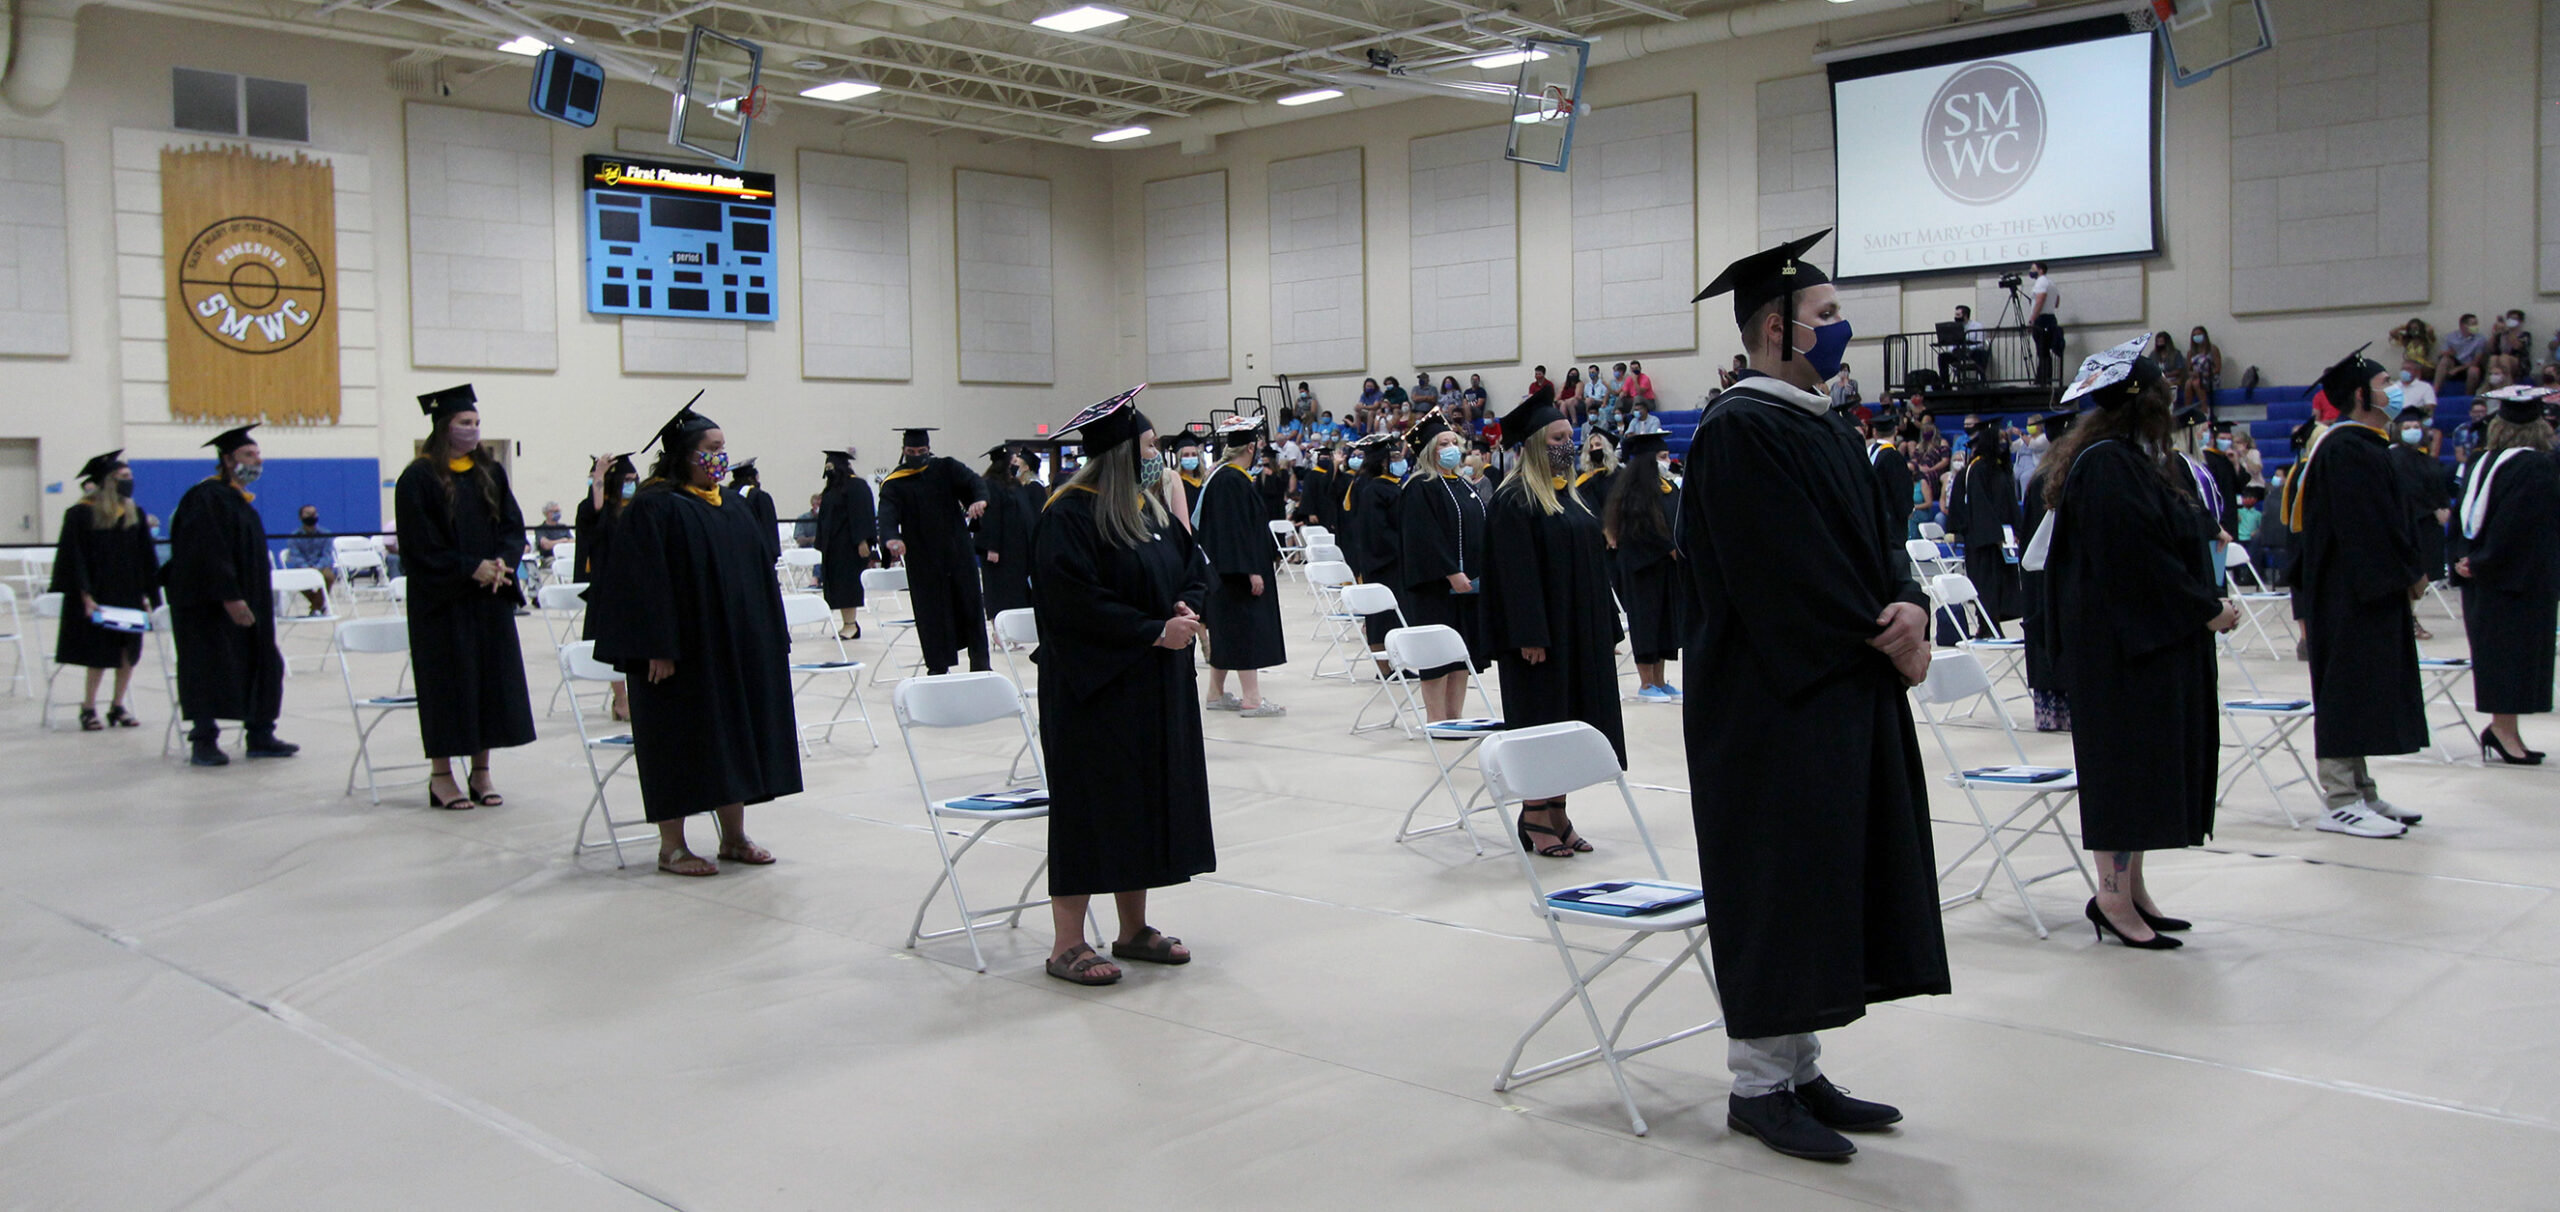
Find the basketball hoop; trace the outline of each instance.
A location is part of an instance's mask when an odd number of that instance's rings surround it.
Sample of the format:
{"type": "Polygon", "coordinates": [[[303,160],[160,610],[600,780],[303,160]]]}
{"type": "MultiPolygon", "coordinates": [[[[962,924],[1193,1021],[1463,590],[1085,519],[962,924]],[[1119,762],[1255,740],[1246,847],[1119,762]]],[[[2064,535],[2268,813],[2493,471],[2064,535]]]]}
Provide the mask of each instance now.
{"type": "Polygon", "coordinates": [[[768,91],[759,85],[751,89],[740,102],[739,111],[743,118],[750,121],[760,120],[766,117],[769,109],[768,91]]]}

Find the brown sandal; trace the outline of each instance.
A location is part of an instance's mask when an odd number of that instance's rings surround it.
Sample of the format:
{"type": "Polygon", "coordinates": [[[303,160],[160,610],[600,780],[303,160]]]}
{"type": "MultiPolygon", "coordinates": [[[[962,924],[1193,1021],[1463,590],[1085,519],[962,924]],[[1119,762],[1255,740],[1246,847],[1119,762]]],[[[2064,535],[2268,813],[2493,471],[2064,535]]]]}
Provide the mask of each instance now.
{"type": "Polygon", "coordinates": [[[719,870],[716,865],[688,851],[661,852],[656,868],[661,872],[688,877],[705,877],[717,875],[719,870]]]}
{"type": "Polygon", "coordinates": [[[1179,965],[1191,962],[1192,956],[1188,953],[1175,951],[1181,944],[1181,940],[1167,935],[1152,927],[1147,927],[1128,942],[1114,942],[1111,951],[1114,958],[1168,965],[1179,965]]]}
{"type": "Polygon", "coordinates": [[[777,861],[772,853],[750,841],[740,844],[724,843],[718,848],[717,857],[722,861],[732,861],[748,865],[771,865],[777,861]]]}
{"type": "Polygon", "coordinates": [[[1102,986],[1117,983],[1123,974],[1087,944],[1080,943],[1046,962],[1045,970],[1049,976],[1084,986],[1102,986]],[[1113,971],[1107,976],[1095,975],[1094,968],[1113,967],[1113,971]]]}

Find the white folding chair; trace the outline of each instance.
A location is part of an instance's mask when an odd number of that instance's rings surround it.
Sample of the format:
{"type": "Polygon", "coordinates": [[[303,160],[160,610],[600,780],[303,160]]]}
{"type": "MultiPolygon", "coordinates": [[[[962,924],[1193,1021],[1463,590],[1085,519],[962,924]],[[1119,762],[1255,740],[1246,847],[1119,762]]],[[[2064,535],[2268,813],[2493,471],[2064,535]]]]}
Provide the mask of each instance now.
{"type": "MultiPolygon", "coordinates": [[[[44,686],[39,713],[39,726],[48,730],[53,727],[52,712],[55,702],[55,685],[64,667],[53,659],[53,650],[44,644],[40,635],[37,651],[38,670],[44,686]]],[[[33,603],[33,613],[45,630],[57,632],[65,609],[65,595],[56,591],[37,594],[33,603]]]]}
{"type": "MultiPolygon", "coordinates": [[[[967,728],[1009,718],[1017,722],[1027,743],[1033,741],[1029,713],[1016,685],[1008,678],[990,671],[910,677],[899,682],[892,695],[893,709],[941,859],[942,871],[919,904],[905,946],[915,950],[921,942],[966,935],[976,972],[988,969],[975,932],[981,920],[1004,917],[1008,928],[1019,928],[1023,911],[1048,904],[1048,898],[1030,899],[1030,891],[1049,867],[1045,853],[1012,903],[992,908],[971,909],[956,870],[961,858],[1000,823],[1046,818],[1049,807],[1044,787],[1020,788],[999,794],[1036,795],[1036,802],[1011,804],[967,796],[937,800],[932,794],[915,743],[914,731],[923,728],[967,728]],[[922,927],[925,917],[946,884],[961,924],[929,932],[922,927]],[[949,839],[963,838],[955,848],[949,839]]],[[[1045,785],[1045,774],[1035,757],[1035,771],[1045,785]]]]}
{"type": "MultiPolygon", "coordinates": [[[[546,633],[553,647],[576,638],[585,607],[586,583],[556,582],[541,587],[535,594],[535,605],[544,622],[546,633]]],[[[401,588],[405,591],[405,577],[401,588]]]]}
{"type": "MultiPolygon", "coordinates": [[[[286,568],[271,573],[274,602],[274,620],[279,630],[279,648],[289,677],[293,660],[283,642],[303,628],[316,625],[332,630],[343,618],[330,603],[327,581],[321,570],[306,568],[286,568]],[[322,593],[322,608],[300,614],[292,613],[297,605],[308,608],[308,600],[300,596],[308,592],[322,593]]],[[[329,650],[325,647],[312,655],[315,671],[328,659],[329,650]]]]}
{"type": "MultiPolygon", "coordinates": [[[[1363,667],[1370,671],[1368,676],[1376,677],[1377,659],[1367,646],[1365,622],[1369,616],[1393,613],[1397,627],[1408,625],[1391,588],[1381,583],[1366,582],[1340,586],[1341,614],[1350,616],[1350,621],[1342,623],[1326,652],[1317,659],[1314,676],[1341,678],[1355,682],[1363,679],[1363,667]],[[1337,672],[1325,672],[1325,666],[1337,650],[1343,654],[1343,668],[1337,672]]],[[[1398,725],[1396,716],[1377,723],[1363,723],[1363,718],[1385,691],[1386,677],[1377,677],[1380,684],[1356,715],[1349,730],[1354,734],[1398,725]]]]}
{"type": "MultiPolygon", "coordinates": [[[[618,868],[629,865],[621,850],[624,844],[657,846],[656,827],[643,820],[616,820],[607,798],[608,782],[637,754],[631,733],[608,733],[609,719],[590,725],[587,702],[573,688],[569,698],[594,789],[580,821],[572,853],[574,858],[592,851],[611,849],[618,868]],[[588,841],[589,825],[600,816],[603,822],[603,839],[588,841]]],[[[594,641],[577,641],[558,648],[562,680],[608,686],[625,680],[620,672],[594,658],[594,641]]]]}
{"type": "Polygon", "coordinates": [[[1278,548],[1283,571],[1292,575],[1303,575],[1306,552],[1295,525],[1289,521],[1276,519],[1268,522],[1267,526],[1278,548]]]}
{"type": "MultiPolygon", "coordinates": [[[[1715,979],[1701,950],[1707,942],[1703,901],[1639,915],[1619,916],[1558,901],[1558,897],[1604,890],[1632,882],[1622,879],[1586,881],[1550,892],[1541,881],[1538,864],[1526,850],[1516,850],[1534,904],[1566,973],[1569,985],[1519,1037],[1493,1086],[1497,1092],[1598,1061],[1609,1069],[1636,1135],[1649,1131],[1621,1066],[1626,1059],[1722,1026],[1722,1016],[1635,1045],[1620,1043],[1635,1010],[1676,973],[1693,962],[1706,981],[1711,1000],[1718,1000],[1715,979]],[[1623,1006],[1614,1025],[1605,1025],[1591,993],[1591,984],[1649,937],[1675,933],[1684,936],[1686,944],[1623,1006]],[[1569,1004],[1579,1002],[1595,1043],[1589,1048],[1524,1068],[1519,1061],[1529,1042],[1569,1004]],[[1565,926],[1623,932],[1626,939],[1586,969],[1576,955],[1577,948],[1563,933],[1565,926]]],[[[1477,752],[1487,787],[1497,806],[1550,799],[1590,787],[1616,785],[1652,870],[1638,879],[1668,889],[1697,895],[1698,885],[1672,882],[1607,739],[1587,723],[1570,721],[1493,734],[1477,752]]]]}
{"type": "Polygon", "coordinates": [[[167,719],[164,728],[163,758],[170,756],[175,746],[181,712],[179,688],[174,669],[171,608],[164,603],[151,610],[152,647],[156,655],[168,701],[167,719]]]}
{"type": "MultiPolygon", "coordinates": [[[[1471,827],[1470,816],[1496,807],[1491,801],[1480,802],[1486,792],[1480,781],[1477,790],[1463,799],[1456,792],[1452,774],[1473,755],[1487,737],[1503,730],[1504,722],[1494,710],[1481,678],[1474,678],[1473,683],[1486,712],[1481,716],[1436,720],[1422,719],[1418,728],[1435,763],[1438,787],[1448,798],[1456,814],[1450,821],[1415,830],[1412,820],[1433,789],[1427,786],[1409,806],[1394,840],[1398,842],[1458,829],[1465,833],[1479,857],[1485,852],[1483,840],[1471,827]],[[1442,741],[1465,742],[1454,755],[1445,755],[1439,746],[1442,741]]],[[[1453,628],[1437,624],[1393,629],[1385,639],[1388,660],[1399,672],[1417,672],[1471,660],[1464,638],[1453,628]]],[[[1424,716],[1417,693],[1409,693],[1415,716],[1424,716]]]]}
{"type": "Polygon", "coordinates": [[[2222,766],[2217,775],[2216,806],[2224,805],[2244,773],[2254,771],[2292,827],[2299,830],[2302,818],[2284,797],[2285,788],[2316,785],[2316,777],[2294,741],[2295,734],[2314,721],[2316,710],[2310,699],[2249,698],[2222,702],[2220,714],[2240,740],[2240,754],[2222,766]],[[2278,782],[2267,770],[2266,764],[2280,749],[2296,766],[2297,777],[2278,782]]]}
{"type": "Polygon", "coordinates": [[[14,653],[12,671],[8,683],[14,694],[21,688],[32,689],[27,668],[28,652],[24,625],[18,609],[18,596],[14,588],[4,583],[0,583],[0,643],[11,646],[14,653]]]}
{"type": "Polygon", "coordinates": [[[793,548],[782,552],[780,562],[785,588],[795,591],[806,588],[815,582],[817,571],[823,563],[822,554],[814,548],[793,548]]]}
{"type": "MultiPolygon", "coordinates": [[[[826,642],[835,644],[835,659],[793,660],[789,669],[800,677],[793,691],[795,700],[820,678],[842,676],[845,688],[826,720],[805,720],[796,726],[803,754],[808,753],[810,733],[821,732],[821,739],[831,741],[833,730],[842,719],[848,705],[856,708],[875,749],[880,745],[865,702],[860,698],[864,663],[851,657],[830,626],[826,642]]],[[[834,621],[836,617],[820,593],[784,593],[782,599],[787,629],[834,621]]]]}
{"type": "Polygon", "coordinates": [[[1340,550],[1328,542],[1320,543],[1311,542],[1306,549],[1303,574],[1311,588],[1311,614],[1318,620],[1315,630],[1310,633],[1313,638],[1322,638],[1325,616],[1339,609],[1338,597],[1340,586],[1356,580],[1340,550]]]}
{"type": "Polygon", "coordinates": [[[1946,532],[1942,524],[1931,522],[1922,522],[1917,525],[1917,532],[1920,537],[1935,544],[1945,540],[1946,532]]]}
{"type": "Polygon", "coordinates": [[[1910,693],[1948,766],[1944,781],[1964,793],[1983,835],[1937,872],[1941,885],[1976,854],[1988,849],[1993,862],[1973,888],[1941,899],[1942,910],[1983,898],[1994,876],[2004,876],[2016,891],[2039,938],[2049,937],[2047,926],[2027,892],[2028,886],[2070,872],[2078,872],[2095,896],[2097,887],[2059,815],[2077,799],[2077,775],[2068,768],[2031,767],[2016,728],[1995,694],[1995,684],[1972,653],[1960,652],[1935,655],[1927,679],[1910,693]],[[1974,707],[1988,703],[2017,761],[2005,775],[1987,773],[1995,768],[1968,771],[1958,759],[1945,733],[1945,712],[1959,702],[1974,707]],[[2012,863],[2012,855],[2040,832],[2048,831],[2062,843],[2071,865],[2022,879],[2012,863]],[[1995,824],[1979,798],[1982,791],[2020,792],[2025,796],[2008,815],[1995,824]],[[2029,781],[2056,770],[2062,773],[2041,781],[2029,781]]]}
{"type": "Polygon", "coordinates": [[[1932,579],[1947,572],[1950,564],[1939,543],[1926,539],[1914,539],[1905,541],[1906,556],[1914,566],[1916,579],[1925,585],[1932,579]]]}
{"type": "MultiPolygon", "coordinates": [[[[1036,612],[1029,607],[1000,611],[993,621],[993,630],[997,639],[1002,642],[999,650],[1008,667],[1007,674],[1015,680],[1025,699],[1036,702],[1039,693],[1035,687],[1024,686],[1012,654],[1013,649],[1018,648],[1028,651],[1037,648],[1039,641],[1036,612]]],[[[1025,756],[1032,753],[1034,746],[1027,739],[1008,768],[1008,779],[1018,779],[1020,766],[1025,756]]]]}
{"type": "Polygon", "coordinates": [[[2450,764],[2458,760],[2455,751],[2441,739],[2441,733],[2451,728],[2478,754],[2485,757],[2478,745],[2479,730],[2474,727],[2456,691],[2473,675],[2473,663],[2470,657],[2439,658],[2426,656],[2421,650],[2419,664],[2424,684],[2422,711],[2431,711],[2433,704],[2440,702],[2451,708],[2455,718],[2452,724],[2429,723],[2431,745],[2440,761],[2450,764]]]}
{"type": "MultiPolygon", "coordinates": [[[[2224,560],[2233,596],[2241,607],[2243,624],[2276,660],[2291,656],[2298,637],[2292,618],[2292,598],[2289,592],[2272,589],[2260,574],[2245,546],[2233,543],[2226,545],[2224,560]],[[2281,646],[2265,624],[2271,617],[2285,635],[2281,646]]],[[[2231,649],[2236,657],[2247,645],[2235,643],[2231,649]]]]}
{"type": "Polygon", "coordinates": [[[1944,617],[1954,620],[1960,635],[1972,631],[1967,623],[1979,623],[1982,629],[1993,633],[1987,638],[1967,638],[1959,641],[1958,648],[1979,658],[1987,655],[1994,663],[1987,673],[1994,684],[2004,679],[2015,679],[2019,686],[2019,693],[2007,697],[2020,698],[2027,694],[2023,663],[2025,640],[2004,635],[1981,602],[1978,588],[1965,574],[1949,573],[1934,578],[1931,593],[1944,617]]]}
{"type": "Polygon", "coordinates": [[[1324,526],[1310,524],[1300,528],[1299,533],[1303,545],[1310,548],[1319,545],[1329,545],[1334,543],[1334,533],[1324,526]]]}
{"type": "Polygon", "coordinates": [[[338,536],[332,540],[332,557],[337,576],[338,588],[343,591],[352,612],[359,600],[359,592],[356,586],[357,576],[363,576],[374,582],[371,591],[381,596],[387,569],[387,559],[378,541],[370,536],[338,536]]]}
{"type": "Polygon", "coordinates": [[[49,547],[28,547],[19,549],[17,554],[20,570],[18,574],[21,596],[32,597],[43,592],[50,583],[56,554],[54,549],[49,547]]]}
{"type": "Polygon", "coordinates": [[[365,786],[374,804],[382,803],[377,776],[387,771],[431,768],[432,762],[391,765],[377,764],[370,755],[369,740],[385,719],[418,711],[418,699],[414,693],[401,693],[407,674],[409,643],[406,619],[395,617],[347,620],[336,627],[334,647],[356,737],[356,752],[350,763],[344,795],[353,794],[359,769],[363,773],[365,786]],[[349,654],[401,655],[401,673],[391,694],[361,695],[355,686],[349,654]]]}
{"type": "Polygon", "coordinates": [[[404,575],[390,579],[388,591],[390,599],[398,613],[405,615],[408,597],[408,578],[404,575]]]}
{"type": "MultiPolygon", "coordinates": [[[[875,626],[887,629],[889,635],[879,659],[871,674],[871,685],[878,685],[883,671],[893,667],[889,656],[899,643],[913,633],[915,621],[911,613],[906,618],[889,618],[889,605],[893,595],[906,593],[908,586],[908,575],[905,567],[891,568],[871,568],[863,570],[860,577],[865,596],[865,607],[873,611],[875,626]]],[[[923,666],[920,651],[918,659],[902,668],[919,669],[923,666]]]]}

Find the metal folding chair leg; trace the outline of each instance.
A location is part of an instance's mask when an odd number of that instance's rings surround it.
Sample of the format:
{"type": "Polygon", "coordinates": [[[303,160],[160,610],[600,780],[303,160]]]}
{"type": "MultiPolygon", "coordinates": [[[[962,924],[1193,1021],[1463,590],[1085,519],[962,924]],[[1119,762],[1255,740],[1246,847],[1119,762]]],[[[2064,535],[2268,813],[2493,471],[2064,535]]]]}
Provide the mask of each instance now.
{"type": "Polygon", "coordinates": [[[1987,848],[1993,853],[1993,864],[1971,890],[1941,899],[1941,910],[1982,899],[1995,876],[2004,875],[2020,899],[2040,940],[2050,936],[2047,926],[2028,894],[2028,886],[2068,873],[2079,872],[2094,896],[2098,890],[2077,846],[2059,820],[2059,814],[2076,799],[2077,790],[2047,791],[2027,798],[1995,826],[1971,786],[1961,784],[1984,835],[1939,871],[1938,879],[1941,884],[1975,854],[1987,848]],[[2072,864],[2032,877],[2021,878],[2010,859],[2014,852],[2047,828],[2063,843],[2072,864]],[[2032,811],[2038,815],[2021,830],[2016,823],[2032,811]],[[2016,840],[2004,842],[2001,835],[2016,832],[2016,840]]]}
{"type": "Polygon", "coordinates": [[[1589,985],[1653,934],[1635,931],[1587,971],[1573,960],[1573,947],[1564,940],[1560,925],[1551,917],[1548,921],[1551,938],[1568,975],[1568,986],[1518,1038],[1493,1086],[1498,1092],[1600,1061],[1608,1067],[1635,1135],[1644,1136],[1650,1129],[1637,1106],[1622,1066],[1624,1060],[1723,1027],[1723,1016],[1626,1048],[1618,1044],[1633,1014],[1649,996],[1690,963],[1695,962],[1720,1007],[1720,993],[1702,952],[1708,939],[1703,927],[1680,931],[1688,940],[1681,952],[1650,979],[1626,1004],[1613,1025],[1606,1025],[1590,993],[1589,985]],[[1519,1062],[1529,1042],[1568,1005],[1579,1002],[1596,1044],[1589,1048],[1523,1068],[1519,1062]]]}
{"type": "Polygon", "coordinates": [[[2244,716],[2226,711],[2225,715],[2243,742],[2240,755],[2222,767],[2217,777],[2216,806],[2224,805],[2244,771],[2255,771],[2292,828],[2300,829],[2302,820],[2282,795],[2285,788],[2317,785],[2316,778],[2291,737],[2314,718],[2309,714],[2261,714],[2256,717],[2269,725],[2265,732],[2252,738],[2239,722],[2244,716]],[[2300,776],[2278,783],[2266,770],[2264,764],[2279,748],[2292,758],[2300,776]]]}
{"type": "Polygon", "coordinates": [[[1495,809],[1498,805],[1485,798],[1486,790],[1480,782],[1476,790],[1463,799],[1458,796],[1452,776],[1483,743],[1483,736],[1476,736],[1460,751],[1454,761],[1442,760],[1436,741],[1431,740],[1426,726],[1426,740],[1437,770],[1436,787],[1446,794],[1456,811],[1453,820],[1418,829],[1412,825],[1419,808],[1432,794],[1433,787],[1426,787],[1408,807],[1394,840],[1399,844],[1418,838],[1455,830],[1464,832],[1479,857],[1485,853],[1484,840],[1473,830],[1470,818],[1475,813],[1495,809]]]}

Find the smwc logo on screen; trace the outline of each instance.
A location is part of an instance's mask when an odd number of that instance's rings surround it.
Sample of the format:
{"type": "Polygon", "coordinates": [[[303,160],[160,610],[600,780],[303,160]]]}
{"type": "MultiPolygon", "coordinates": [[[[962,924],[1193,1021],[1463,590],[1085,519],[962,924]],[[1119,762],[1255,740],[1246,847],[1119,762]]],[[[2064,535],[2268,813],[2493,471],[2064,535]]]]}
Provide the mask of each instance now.
{"type": "Polygon", "coordinates": [[[2044,149],[2047,123],[2044,104],[2035,83],[2013,65],[1995,60],[1971,64],[1958,71],[1938,91],[1925,113],[1923,137],[1924,152],[1934,184],[1951,199],[1971,206],[1997,202],[2021,188],[2036,169],[2044,149]]]}

